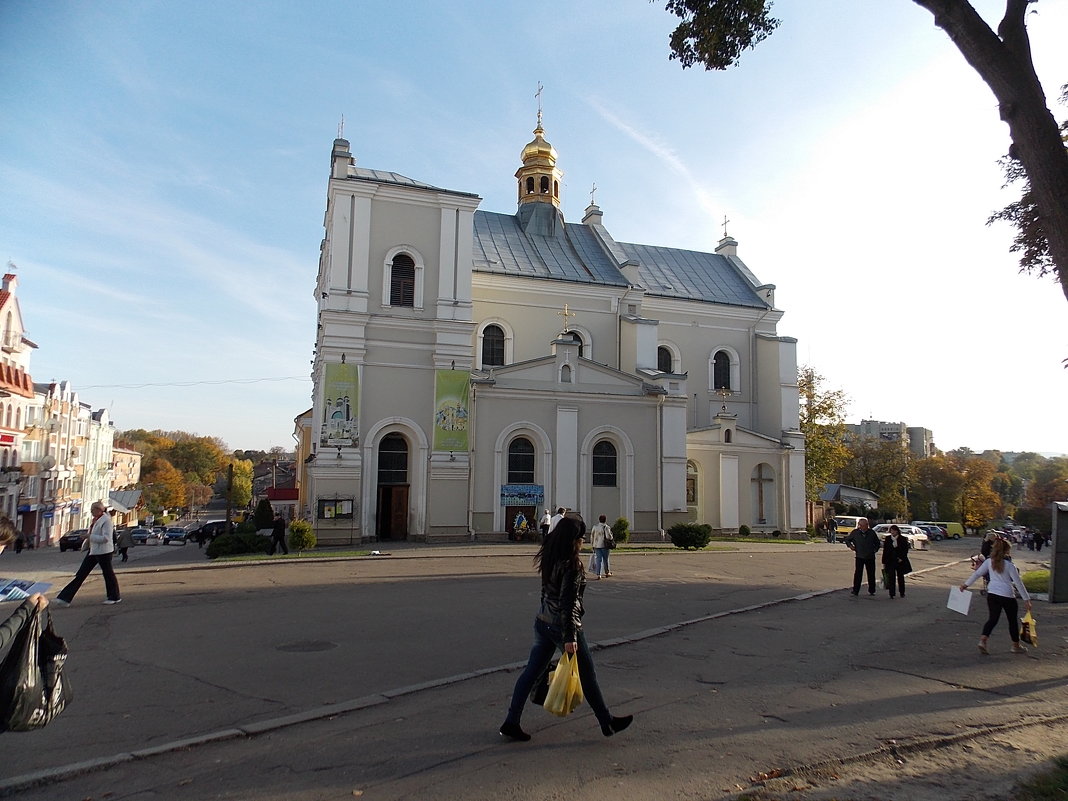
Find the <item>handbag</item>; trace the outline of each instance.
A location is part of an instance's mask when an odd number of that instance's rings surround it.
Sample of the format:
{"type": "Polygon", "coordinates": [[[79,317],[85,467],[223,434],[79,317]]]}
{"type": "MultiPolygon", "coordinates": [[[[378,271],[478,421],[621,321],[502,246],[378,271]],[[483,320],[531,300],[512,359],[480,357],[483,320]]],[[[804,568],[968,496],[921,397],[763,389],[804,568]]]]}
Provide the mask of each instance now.
{"type": "Polygon", "coordinates": [[[572,655],[565,652],[559,661],[550,681],[548,691],[543,705],[547,711],[555,715],[563,717],[571,713],[583,700],[583,696],[577,663],[577,655],[572,655]]]}
{"type": "Polygon", "coordinates": [[[1028,643],[1037,648],[1038,646],[1037,628],[1036,621],[1029,610],[1021,620],[1021,626],[1020,639],[1024,642],[1028,643]]]}
{"type": "Polygon", "coordinates": [[[16,636],[8,654],[0,665],[0,730],[29,731],[43,727],[60,714],[74,697],[63,671],[68,652],[64,639],[55,634],[50,613],[37,609],[16,636]],[[48,624],[42,628],[42,621],[46,617],[48,624]]]}

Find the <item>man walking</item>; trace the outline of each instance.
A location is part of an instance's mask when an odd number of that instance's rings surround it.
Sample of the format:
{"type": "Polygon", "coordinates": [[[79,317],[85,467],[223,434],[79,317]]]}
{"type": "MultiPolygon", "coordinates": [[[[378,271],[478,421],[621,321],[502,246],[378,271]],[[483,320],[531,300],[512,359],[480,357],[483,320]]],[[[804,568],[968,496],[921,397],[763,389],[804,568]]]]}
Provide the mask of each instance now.
{"type": "Polygon", "coordinates": [[[95,501],[91,507],[92,520],[87,541],[88,552],[73,579],[61,591],[53,603],[58,607],[69,606],[85,579],[95,566],[99,565],[104,579],[107,599],[104,604],[118,604],[121,600],[119,587],[112,565],[114,546],[113,535],[114,529],[110,516],[105,513],[105,505],[100,501],[95,501]]]}
{"type": "Polygon", "coordinates": [[[880,549],[880,543],[878,535],[869,528],[869,522],[867,518],[862,517],[858,519],[857,527],[847,535],[844,541],[849,548],[855,553],[855,566],[851,596],[858,596],[863,573],[866,569],[869,595],[874,596],[876,591],[875,572],[876,556],[880,549]]]}
{"type": "Polygon", "coordinates": [[[276,548],[280,547],[283,554],[288,555],[288,549],[285,542],[286,524],[281,512],[277,513],[272,526],[272,538],[271,547],[268,555],[274,555],[276,548]]]}

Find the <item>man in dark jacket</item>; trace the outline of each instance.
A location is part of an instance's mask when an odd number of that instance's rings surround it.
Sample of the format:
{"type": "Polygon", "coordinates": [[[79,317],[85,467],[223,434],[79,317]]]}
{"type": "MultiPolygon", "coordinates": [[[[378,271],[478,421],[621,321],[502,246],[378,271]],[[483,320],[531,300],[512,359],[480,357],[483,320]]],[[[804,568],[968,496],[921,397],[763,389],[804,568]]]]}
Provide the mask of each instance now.
{"type": "Polygon", "coordinates": [[[867,572],[869,595],[874,596],[876,591],[875,572],[876,556],[880,549],[880,541],[878,535],[869,528],[869,522],[867,518],[859,518],[857,526],[844,540],[846,544],[855,554],[855,565],[852,592],[852,596],[858,596],[863,572],[867,572]]]}
{"type": "Polygon", "coordinates": [[[272,530],[272,540],[270,550],[268,555],[274,555],[276,548],[280,547],[283,553],[288,555],[288,549],[285,541],[286,523],[280,512],[274,519],[272,530]]]}

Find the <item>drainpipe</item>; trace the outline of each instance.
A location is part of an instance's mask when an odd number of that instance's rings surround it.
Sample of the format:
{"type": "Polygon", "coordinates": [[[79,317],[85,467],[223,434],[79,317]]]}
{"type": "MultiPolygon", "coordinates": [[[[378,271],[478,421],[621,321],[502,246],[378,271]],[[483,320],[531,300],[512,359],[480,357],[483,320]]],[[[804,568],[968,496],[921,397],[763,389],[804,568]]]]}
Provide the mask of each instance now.
{"type": "Polygon", "coordinates": [[[663,400],[665,396],[660,394],[657,400],[656,454],[657,474],[656,488],[657,496],[657,526],[662,542],[665,538],[663,515],[663,477],[662,460],[663,456],[662,429],[663,414],[662,410],[663,400]]]}
{"type": "Polygon", "coordinates": [[[471,382],[469,425],[468,478],[467,524],[469,533],[469,540],[473,542],[476,537],[473,524],[474,489],[475,485],[472,469],[475,464],[476,440],[476,384],[471,382]]]}

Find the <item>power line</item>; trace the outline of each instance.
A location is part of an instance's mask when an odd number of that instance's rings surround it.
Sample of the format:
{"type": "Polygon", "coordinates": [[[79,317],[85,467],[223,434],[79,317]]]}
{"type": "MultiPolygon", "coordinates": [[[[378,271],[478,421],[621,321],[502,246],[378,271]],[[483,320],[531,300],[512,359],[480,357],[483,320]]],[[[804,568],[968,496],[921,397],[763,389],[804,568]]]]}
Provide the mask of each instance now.
{"type": "Polygon", "coordinates": [[[117,388],[126,388],[133,389],[151,387],[183,387],[205,385],[240,384],[250,384],[266,382],[273,382],[293,380],[306,381],[311,380],[307,377],[298,377],[289,376],[285,377],[275,377],[239,379],[201,380],[177,382],[128,384],[93,385],[83,385],[78,389],[117,388]]]}

